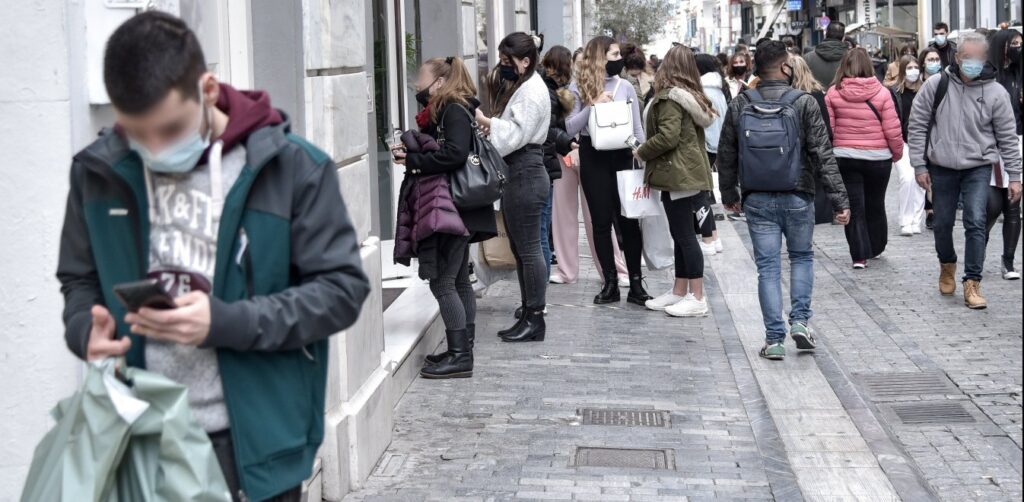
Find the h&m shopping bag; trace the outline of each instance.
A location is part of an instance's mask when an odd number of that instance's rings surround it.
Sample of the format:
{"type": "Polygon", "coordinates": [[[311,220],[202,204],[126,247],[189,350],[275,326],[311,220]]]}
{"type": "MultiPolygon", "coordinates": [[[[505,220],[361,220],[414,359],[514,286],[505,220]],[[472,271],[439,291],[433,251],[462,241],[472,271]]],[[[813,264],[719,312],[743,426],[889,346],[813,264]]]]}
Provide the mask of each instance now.
{"type": "Polygon", "coordinates": [[[622,215],[628,218],[635,219],[652,217],[664,212],[660,200],[660,191],[651,189],[644,179],[645,169],[631,169],[617,172],[618,190],[622,215]]]}
{"type": "Polygon", "coordinates": [[[674,242],[670,232],[667,216],[662,205],[658,204],[658,214],[640,220],[643,242],[643,256],[649,270],[662,270],[675,266],[674,242]]]}

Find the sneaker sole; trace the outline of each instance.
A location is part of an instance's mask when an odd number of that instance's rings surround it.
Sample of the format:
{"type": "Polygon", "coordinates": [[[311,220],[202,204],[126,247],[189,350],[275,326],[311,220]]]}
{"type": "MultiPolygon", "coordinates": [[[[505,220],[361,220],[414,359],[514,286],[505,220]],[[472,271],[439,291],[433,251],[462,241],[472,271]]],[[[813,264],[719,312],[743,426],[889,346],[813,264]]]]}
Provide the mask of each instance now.
{"type": "Polygon", "coordinates": [[[805,350],[813,350],[816,348],[816,344],[809,337],[802,334],[790,334],[798,349],[805,350]]]}
{"type": "Polygon", "coordinates": [[[473,375],[473,371],[466,372],[462,372],[443,375],[437,375],[429,374],[421,372],[420,376],[425,379],[446,379],[467,378],[471,378],[473,375]]]}
{"type": "Polygon", "coordinates": [[[977,305],[973,305],[967,304],[965,301],[965,307],[966,305],[969,309],[976,310],[982,310],[987,309],[987,304],[977,305]]]}
{"type": "Polygon", "coordinates": [[[758,353],[760,357],[769,360],[784,360],[785,356],[783,355],[780,356],[776,355],[770,355],[762,354],[758,353]]]}
{"type": "Polygon", "coordinates": [[[675,314],[671,313],[666,310],[666,314],[671,317],[683,318],[698,317],[705,317],[711,314],[709,310],[702,313],[697,313],[675,314]]]}
{"type": "Polygon", "coordinates": [[[669,307],[667,306],[657,306],[653,307],[649,305],[645,304],[644,306],[649,310],[659,312],[663,312],[669,307]]]}

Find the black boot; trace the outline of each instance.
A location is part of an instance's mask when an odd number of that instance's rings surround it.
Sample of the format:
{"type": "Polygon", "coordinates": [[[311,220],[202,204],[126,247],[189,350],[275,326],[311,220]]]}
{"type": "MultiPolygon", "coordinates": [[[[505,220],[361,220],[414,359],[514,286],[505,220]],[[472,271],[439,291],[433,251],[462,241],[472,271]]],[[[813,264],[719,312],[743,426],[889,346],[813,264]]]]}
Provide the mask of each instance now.
{"type": "Polygon", "coordinates": [[[502,341],[507,342],[519,342],[544,341],[546,330],[546,325],[544,319],[544,308],[539,309],[526,309],[520,324],[516,330],[501,337],[502,341]]]}
{"type": "Polygon", "coordinates": [[[468,329],[460,330],[446,330],[446,335],[448,347],[448,351],[443,359],[433,365],[425,366],[420,373],[422,377],[429,379],[466,378],[472,377],[473,369],[473,355],[470,346],[468,329]]]}
{"type": "Polygon", "coordinates": [[[516,320],[513,326],[507,329],[501,330],[498,333],[499,338],[518,329],[520,325],[523,321],[523,314],[525,307],[521,306],[516,309],[514,316],[516,320]]]}
{"type": "Polygon", "coordinates": [[[630,276],[629,284],[629,291],[627,297],[627,302],[642,306],[645,306],[645,303],[652,298],[645,290],[643,286],[643,277],[639,275],[630,276]]]}
{"type": "MultiPolygon", "coordinates": [[[[425,358],[425,366],[431,366],[441,361],[450,354],[447,349],[446,351],[438,354],[428,355],[425,358]]],[[[469,346],[470,351],[472,351],[475,345],[475,324],[467,324],[466,329],[468,334],[469,346]]]]}
{"type": "Polygon", "coordinates": [[[618,278],[617,273],[614,272],[610,274],[606,274],[603,287],[599,294],[594,299],[594,304],[602,304],[617,303],[621,300],[618,284],[618,278]]]}

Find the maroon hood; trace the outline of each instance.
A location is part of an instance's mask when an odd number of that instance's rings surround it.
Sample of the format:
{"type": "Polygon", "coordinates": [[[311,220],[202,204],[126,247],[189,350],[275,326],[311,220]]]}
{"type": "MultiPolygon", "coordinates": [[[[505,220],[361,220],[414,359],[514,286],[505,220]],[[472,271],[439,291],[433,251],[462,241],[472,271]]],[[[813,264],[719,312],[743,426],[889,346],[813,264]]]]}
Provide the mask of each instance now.
{"type": "MultiPolygon", "coordinates": [[[[223,152],[229,151],[235,146],[245,141],[251,133],[263,127],[280,124],[284,121],[280,113],[271,106],[270,97],[265,91],[255,90],[238,90],[228,84],[220,83],[220,91],[216,107],[228,116],[229,120],[225,130],[218,139],[223,142],[223,152]]],[[[200,164],[206,162],[206,152],[200,160],[200,164]]]]}

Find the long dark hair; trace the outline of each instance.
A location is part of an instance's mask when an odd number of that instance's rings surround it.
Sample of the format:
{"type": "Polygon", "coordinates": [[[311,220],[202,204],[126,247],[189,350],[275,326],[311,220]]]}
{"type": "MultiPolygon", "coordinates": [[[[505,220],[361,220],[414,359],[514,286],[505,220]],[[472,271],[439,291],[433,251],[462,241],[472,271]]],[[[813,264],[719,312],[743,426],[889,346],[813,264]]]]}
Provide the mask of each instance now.
{"type": "Polygon", "coordinates": [[[560,87],[568,84],[572,77],[572,55],[568,48],[560,45],[557,45],[550,48],[543,57],[542,64],[546,76],[556,82],[560,87]]]}
{"type": "Polygon", "coordinates": [[[523,74],[515,81],[514,85],[504,90],[497,86],[492,86],[492,115],[497,116],[503,112],[509,101],[522,84],[531,78],[535,73],[538,63],[538,45],[532,36],[523,32],[515,32],[505,37],[498,46],[498,53],[510,59],[529,59],[529,63],[523,74]]]}
{"type": "Polygon", "coordinates": [[[719,76],[721,83],[721,88],[727,103],[732,100],[731,92],[726,82],[722,67],[718,58],[709,54],[702,53],[695,55],[695,59],[698,70],[702,77],[704,74],[713,73],[719,76]]]}
{"type": "MultiPolygon", "coordinates": [[[[991,37],[989,51],[989,61],[995,68],[997,72],[997,81],[1005,86],[1016,84],[1019,88],[1021,76],[1021,69],[1020,64],[1011,66],[1006,56],[1006,52],[1012,42],[1015,38],[1023,36],[1014,29],[1003,29],[998,31],[991,37]]],[[[1020,96],[1012,96],[1017,100],[1020,96]]]]}

